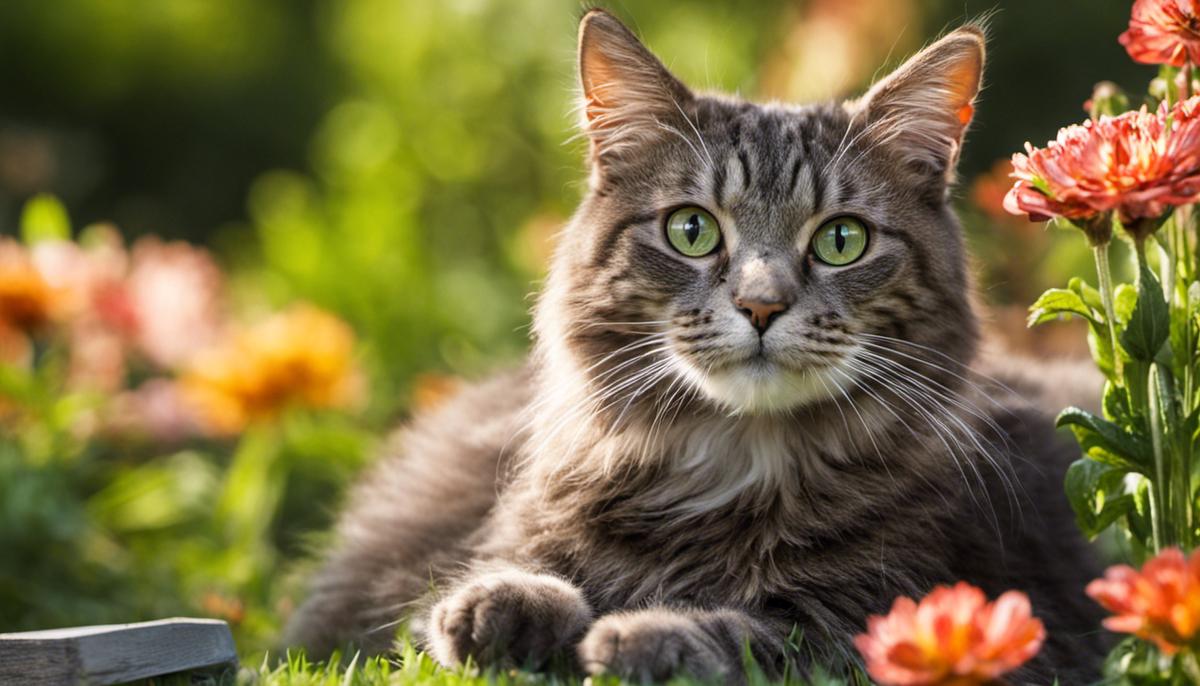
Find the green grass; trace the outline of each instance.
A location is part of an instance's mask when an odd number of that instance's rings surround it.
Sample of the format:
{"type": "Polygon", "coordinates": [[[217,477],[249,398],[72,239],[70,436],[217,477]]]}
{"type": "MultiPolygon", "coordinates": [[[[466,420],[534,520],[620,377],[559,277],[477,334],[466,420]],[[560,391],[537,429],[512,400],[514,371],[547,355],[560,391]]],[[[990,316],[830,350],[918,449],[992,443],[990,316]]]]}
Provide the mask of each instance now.
{"type": "MultiPolygon", "coordinates": [[[[245,664],[238,673],[211,675],[180,675],[137,682],[140,686],[580,686],[585,683],[591,686],[621,686],[623,681],[612,677],[590,677],[586,679],[565,669],[536,673],[514,669],[505,671],[481,670],[471,665],[453,669],[442,668],[428,656],[406,642],[398,653],[390,656],[365,658],[354,656],[348,659],[336,655],[328,662],[312,663],[301,653],[288,654],[284,660],[267,655],[256,667],[245,664]]],[[[808,680],[786,679],[785,683],[797,686],[858,686],[869,684],[865,677],[857,676],[850,681],[819,674],[808,680]]],[[[766,686],[771,683],[759,670],[751,666],[748,686],[766,686]]],[[[668,682],[669,686],[701,686],[702,681],[680,677],[668,682]]]]}

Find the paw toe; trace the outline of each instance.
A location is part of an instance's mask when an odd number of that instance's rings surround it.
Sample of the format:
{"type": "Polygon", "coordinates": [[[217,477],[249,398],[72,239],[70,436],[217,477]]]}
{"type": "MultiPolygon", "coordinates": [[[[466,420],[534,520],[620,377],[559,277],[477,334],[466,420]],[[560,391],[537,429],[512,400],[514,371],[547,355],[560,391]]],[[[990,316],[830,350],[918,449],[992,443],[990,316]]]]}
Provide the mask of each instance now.
{"type": "Polygon", "coordinates": [[[482,665],[517,666],[545,661],[551,653],[580,635],[590,621],[590,611],[577,590],[558,579],[539,575],[510,573],[482,578],[460,589],[436,605],[431,615],[430,649],[438,661],[448,665],[460,664],[471,656],[482,665]]]}
{"type": "Polygon", "coordinates": [[[665,681],[680,673],[702,678],[724,677],[728,672],[718,650],[695,623],[683,616],[666,612],[645,611],[638,613],[611,615],[598,621],[580,643],[578,654],[582,667],[591,674],[609,673],[627,679],[645,681],[665,681]]]}

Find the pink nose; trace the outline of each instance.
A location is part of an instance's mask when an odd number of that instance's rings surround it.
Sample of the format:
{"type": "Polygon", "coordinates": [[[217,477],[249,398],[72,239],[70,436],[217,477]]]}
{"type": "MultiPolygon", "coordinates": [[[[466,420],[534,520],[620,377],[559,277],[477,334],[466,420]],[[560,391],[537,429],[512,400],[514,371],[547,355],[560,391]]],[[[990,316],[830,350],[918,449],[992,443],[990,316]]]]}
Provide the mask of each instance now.
{"type": "Polygon", "coordinates": [[[760,335],[764,333],[777,316],[788,309],[788,304],[783,302],[768,302],[746,298],[736,297],[734,303],[738,310],[748,318],[760,335]]]}

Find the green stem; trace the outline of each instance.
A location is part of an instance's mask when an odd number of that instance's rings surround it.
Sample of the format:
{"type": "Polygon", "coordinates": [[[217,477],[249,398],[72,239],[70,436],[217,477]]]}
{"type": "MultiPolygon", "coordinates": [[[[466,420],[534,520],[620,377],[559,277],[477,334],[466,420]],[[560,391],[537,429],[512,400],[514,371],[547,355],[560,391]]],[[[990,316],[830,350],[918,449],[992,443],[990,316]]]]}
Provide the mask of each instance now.
{"type": "Polygon", "coordinates": [[[1155,482],[1152,489],[1157,505],[1153,510],[1153,530],[1155,553],[1161,551],[1164,543],[1164,534],[1169,531],[1173,531],[1174,527],[1168,527],[1167,523],[1174,523],[1170,517],[1168,473],[1164,455],[1161,424],[1160,383],[1158,365],[1152,363],[1149,367],[1146,399],[1155,470],[1155,482]]]}
{"type": "Polygon", "coordinates": [[[1122,381],[1122,363],[1119,350],[1116,329],[1115,308],[1113,302],[1113,288],[1107,243],[1092,246],[1094,256],[1102,302],[1105,312],[1105,318],[1109,332],[1115,378],[1122,381]]]}
{"type": "Polygon", "coordinates": [[[1162,527],[1161,523],[1162,515],[1162,509],[1161,502],[1158,491],[1159,487],[1157,484],[1152,482],[1149,489],[1149,503],[1152,533],[1152,539],[1151,543],[1152,551],[1155,555],[1162,550],[1162,527]]]}
{"type": "Polygon", "coordinates": [[[1195,515],[1192,504],[1192,478],[1193,442],[1190,433],[1184,428],[1193,406],[1194,381],[1193,366],[1195,356],[1194,329],[1189,308],[1188,289],[1194,270],[1194,258],[1189,243],[1190,207],[1177,207],[1168,223],[1172,269],[1170,282],[1164,282],[1172,321],[1184,321],[1182,346],[1177,349],[1173,341],[1172,346],[1176,361],[1173,365],[1174,385],[1171,395],[1174,400],[1167,426],[1174,434],[1170,443],[1173,455],[1172,463],[1173,507],[1177,520],[1177,542],[1189,551],[1193,548],[1195,515]]]}
{"type": "Polygon", "coordinates": [[[1181,446],[1179,457],[1179,464],[1174,465],[1175,477],[1172,481],[1175,487],[1174,506],[1178,518],[1177,527],[1177,543],[1187,551],[1191,551],[1194,546],[1193,536],[1194,524],[1191,502],[1190,446],[1181,446]]]}
{"type": "Polygon", "coordinates": [[[1191,650],[1186,650],[1178,656],[1182,669],[1192,681],[1193,683],[1200,684],[1200,663],[1195,652],[1191,650]]]}
{"type": "MultiPolygon", "coordinates": [[[[1150,498],[1153,549],[1156,554],[1161,551],[1168,531],[1167,523],[1172,522],[1169,513],[1167,471],[1162,448],[1161,413],[1158,373],[1154,362],[1147,365],[1140,363],[1136,366],[1136,378],[1128,379],[1122,378],[1129,392],[1131,407],[1135,413],[1145,412],[1146,430],[1151,435],[1155,475],[1151,481],[1150,498]]],[[[1145,237],[1135,237],[1134,244],[1138,267],[1139,288],[1141,271],[1147,267],[1145,237]]]]}
{"type": "Polygon", "coordinates": [[[1173,218],[1162,239],[1156,239],[1160,254],[1160,275],[1164,298],[1168,304],[1175,302],[1174,296],[1175,272],[1176,267],[1174,258],[1175,250],[1174,244],[1169,249],[1167,243],[1172,243],[1175,235],[1174,226],[1173,218]]]}

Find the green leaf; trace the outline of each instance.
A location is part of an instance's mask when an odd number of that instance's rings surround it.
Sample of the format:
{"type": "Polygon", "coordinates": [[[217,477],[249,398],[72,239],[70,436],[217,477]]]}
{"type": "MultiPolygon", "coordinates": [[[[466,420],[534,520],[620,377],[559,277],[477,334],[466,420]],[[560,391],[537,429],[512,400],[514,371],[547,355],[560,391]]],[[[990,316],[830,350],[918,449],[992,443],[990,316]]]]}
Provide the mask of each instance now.
{"type": "Polygon", "coordinates": [[[1097,312],[1103,312],[1104,310],[1102,297],[1099,291],[1090,285],[1080,277],[1073,277],[1068,282],[1068,289],[1077,293],[1092,311],[1097,312]]]}
{"type": "MultiPolygon", "coordinates": [[[[1181,365],[1189,364],[1192,352],[1190,342],[1194,326],[1191,318],[1180,308],[1172,307],[1173,313],[1170,324],[1170,348],[1172,359],[1180,361],[1181,365]]],[[[1178,367],[1172,364],[1171,368],[1177,375],[1182,376],[1182,366],[1178,367]]]]}
{"type": "Polygon", "coordinates": [[[1145,440],[1128,432],[1120,426],[1078,408],[1069,407],[1057,417],[1056,426],[1070,429],[1085,452],[1094,459],[1129,470],[1145,473],[1151,463],[1150,450],[1145,440]]]}
{"type": "Polygon", "coordinates": [[[1091,356],[1102,373],[1110,380],[1114,378],[1115,372],[1113,360],[1113,354],[1110,336],[1106,328],[1099,326],[1091,325],[1087,333],[1087,340],[1091,356]]]}
{"type": "Polygon", "coordinates": [[[1094,538],[1118,519],[1135,509],[1134,496],[1124,493],[1124,478],[1127,470],[1099,463],[1085,456],[1071,464],[1065,477],[1064,488],[1075,514],[1078,526],[1087,537],[1094,538]]]}
{"type": "Polygon", "coordinates": [[[1125,329],[1120,336],[1121,345],[1129,354],[1132,359],[1148,362],[1153,361],[1164,343],[1168,340],[1170,329],[1169,310],[1159,282],[1151,269],[1143,266],[1140,273],[1137,304],[1125,329]]]}
{"type": "Polygon", "coordinates": [[[1029,309],[1027,325],[1031,327],[1046,321],[1057,319],[1061,315],[1076,315],[1081,316],[1098,325],[1100,323],[1079,293],[1066,289],[1051,289],[1043,293],[1029,309]]]}
{"type": "Polygon", "coordinates": [[[189,521],[207,513],[216,490],[218,478],[213,464],[199,454],[185,452],[122,471],[103,489],[89,498],[87,505],[89,513],[109,529],[124,532],[165,528],[189,521]]]}
{"type": "Polygon", "coordinates": [[[1119,424],[1128,424],[1131,418],[1127,394],[1123,388],[1111,381],[1107,381],[1104,386],[1103,397],[1103,408],[1106,418],[1119,424]]]}
{"type": "Polygon", "coordinates": [[[71,228],[68,214],[65,208],[57,198],[48,194],[39,194],[30,199],[23,208],[20,220],[20,228],[23,240],[28,245],[47,240],[69,240],[71,236],[71,228]]]}
{"type": "Polygon", "coordinates": [[[1140,478],[1132,494],[1134,501],[1134,509],[1128,513],[1127,522],[1130,532],[1136,542],[1146,542],[1151,540],[1153,526],[1151,522],[1149,480],[1145,478],[1140,478]]]}
{"type": "Polygon", "coordinates": [[[1137,300],[1137,290],[1132,284],[1122,283],[1115,288],[1114,297],[1114,312],[1117,322],[1125,326],[1130,320],[1136,306],[1137,300]]]}

